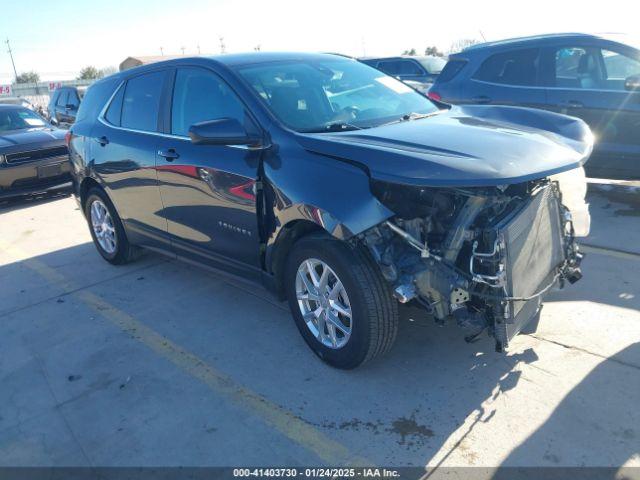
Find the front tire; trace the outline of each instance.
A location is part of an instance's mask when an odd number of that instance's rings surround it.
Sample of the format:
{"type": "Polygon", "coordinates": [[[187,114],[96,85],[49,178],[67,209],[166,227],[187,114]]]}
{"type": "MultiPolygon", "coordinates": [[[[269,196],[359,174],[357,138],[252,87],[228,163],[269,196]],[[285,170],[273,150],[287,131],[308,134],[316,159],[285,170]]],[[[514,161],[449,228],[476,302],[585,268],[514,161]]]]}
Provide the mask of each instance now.
{"type": "Polygon", "coordinates": [[[395,341],[398,325],[398,305],[377,266],[363,247],[350,245],[327,236],[314,236],[304,237],[295,244],[288,258],[284,276],[285,288],[289,304],[297,326],[307,344],[323,361],[337,368],[352,369],[387,352],[395,341]]]}
{"type": "Polygon", "coordinates": [[[108,262],[115,265],[126,264],[136,259],[139,254],[139,249],[129,243],[119,215],[106,194],[102,189],[95,188],[89,191],[85,205],[85,215],[94,244],[102,257],[108,262]]]}

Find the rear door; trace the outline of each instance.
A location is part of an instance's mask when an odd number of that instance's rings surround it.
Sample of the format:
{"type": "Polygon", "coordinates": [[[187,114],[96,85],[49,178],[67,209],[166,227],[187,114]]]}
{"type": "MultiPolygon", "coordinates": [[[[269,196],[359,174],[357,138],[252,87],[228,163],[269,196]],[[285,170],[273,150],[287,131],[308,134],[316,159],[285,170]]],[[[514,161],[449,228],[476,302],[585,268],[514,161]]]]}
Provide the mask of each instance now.
{"type": "Polygon", "coordinates": [[[607,49],[596,46],[574,46],[568,45],[549,49],[546,54],[548,69],[548,109],[581,118],[590,126],[596,137],[596,144],[592,158],[587,165],[590,175],[595,176],[630,178],[640,178],[640,91],[625,90],[625,82],[628,77],[640,74],[640,56],[631,49],[625,49],[614,47],[607,49]]]}
{"type": "Polygon", "coordinates": [[[164,207],[162,215],[167,221],[173,248],[179,256],[194,261],[203,262],[245,277],[254,277],[259,274],[259,240],[256,199],[256,183],[261,152],[240,146],[210,145],[194,145],[188,136],[189,127],[195,123],[222,118],[235,118],[250,132],[258,132],[257,126],[248,113],[243,103],[225,81],[212,71],[201,67],[181,67],[176,69],[171,105],[166,114],[166,134],[158,146],[157,168],[161,194],[164,207]]]}
{"type": "Polygon", "coordinates": [[[155,167],[157,150],[160,137],[159,125],[160,100],[166,85],[165,83],[169,70],[162,69],[140,74],[129,78],[121,84],[91,132],[95,173],[103,182],[123,221],[132,242],[148,246],[170,249],[167,233],[167,223],[162,214],[162,206],[155,167]]]}
{"type": "Polygon", "coordinates": [[[540,50],[536,48],[526,48],[497,53],[490,56],[483,61],[471,78],[461,103],[508,105],[522,106],[538,108],[546,104],[546,93],[540,82],[539,74],[540,58],[540,50]]]}

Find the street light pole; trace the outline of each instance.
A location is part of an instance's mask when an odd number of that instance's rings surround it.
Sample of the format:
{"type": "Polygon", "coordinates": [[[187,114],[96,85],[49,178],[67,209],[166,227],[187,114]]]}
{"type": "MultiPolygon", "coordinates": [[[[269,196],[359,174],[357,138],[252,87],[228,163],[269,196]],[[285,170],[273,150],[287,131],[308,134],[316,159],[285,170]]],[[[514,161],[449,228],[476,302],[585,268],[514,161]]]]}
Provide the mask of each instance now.
{"type": "Polygon", "coordinates": [[[10,56],[14,72],[15,77],[17,83],[18,77],[18,76],[14,61],[12,54],[12,51],[10,45],[9,39],[7,38],[5,43],[7,44],[8,52],[10,56]]]}

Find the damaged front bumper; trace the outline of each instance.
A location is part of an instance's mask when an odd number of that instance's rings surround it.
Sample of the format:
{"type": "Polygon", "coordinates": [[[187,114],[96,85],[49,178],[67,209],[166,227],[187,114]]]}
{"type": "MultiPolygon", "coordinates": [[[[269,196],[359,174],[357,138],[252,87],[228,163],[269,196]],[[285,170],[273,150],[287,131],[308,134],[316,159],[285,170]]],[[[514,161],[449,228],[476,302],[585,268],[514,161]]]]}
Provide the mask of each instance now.
{"type": "MultiPolygon", "coordinates": [[[[555,286],[581,279],[580,264],[582,256],[577,247],[570,211],[562,204],[562,196],[557,183],[547,179],[514,188],[474,191],[450,191],[446,200],[434,197],[443,193],[419,192],[429,207],[415,217],[406,212],[371,229],[360,236],[380,266],[384,276],[393,286],[396,298],[403,303],[414,301],[420,304],[440,323],[452,319],[467,330],[466,339],[470,341],[486,330],[495,338],[497,351],[504,351],[511,340],[538,314],[545,294],[555,286]]],[[[394,198],[384,198],[392,204],[394,198]]]]}

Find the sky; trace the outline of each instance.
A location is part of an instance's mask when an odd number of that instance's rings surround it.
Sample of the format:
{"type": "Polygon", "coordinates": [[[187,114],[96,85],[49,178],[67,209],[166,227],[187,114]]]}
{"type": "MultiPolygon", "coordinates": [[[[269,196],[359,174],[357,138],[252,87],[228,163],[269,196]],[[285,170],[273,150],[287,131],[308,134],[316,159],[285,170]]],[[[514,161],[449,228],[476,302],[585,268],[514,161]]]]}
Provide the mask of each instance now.
{"type": "MultiPolygon", "coordinates": [[[[82,67],[92,65],[98,68],[115,67],[128,56],[164,54],[198,54],[220,54],[221,36],[227,53],[250,51],[259,46],[262,51],[312,51],[335,52],[356,56],[381,56],[396,55],[413,48],[422,53],[427,46],[434,45],[446,52],[457,39],[495,40],[542,33],[569,32],[628,34],[627,42],[638,45],[640,5],[632,1],[609,0],[605,3],[582,0],[538,0],[529,2],[493,0],[414,1],[334,0],[311,1],[305,0],[104,0],[0,0],[0,40],[9,39],[18,73],[35,70],[43,80],[61,80],[75,78],[82,67]]],[[[0,45],[0,84],[11,83],[13,71],[6,44],[0,45]]]]}

